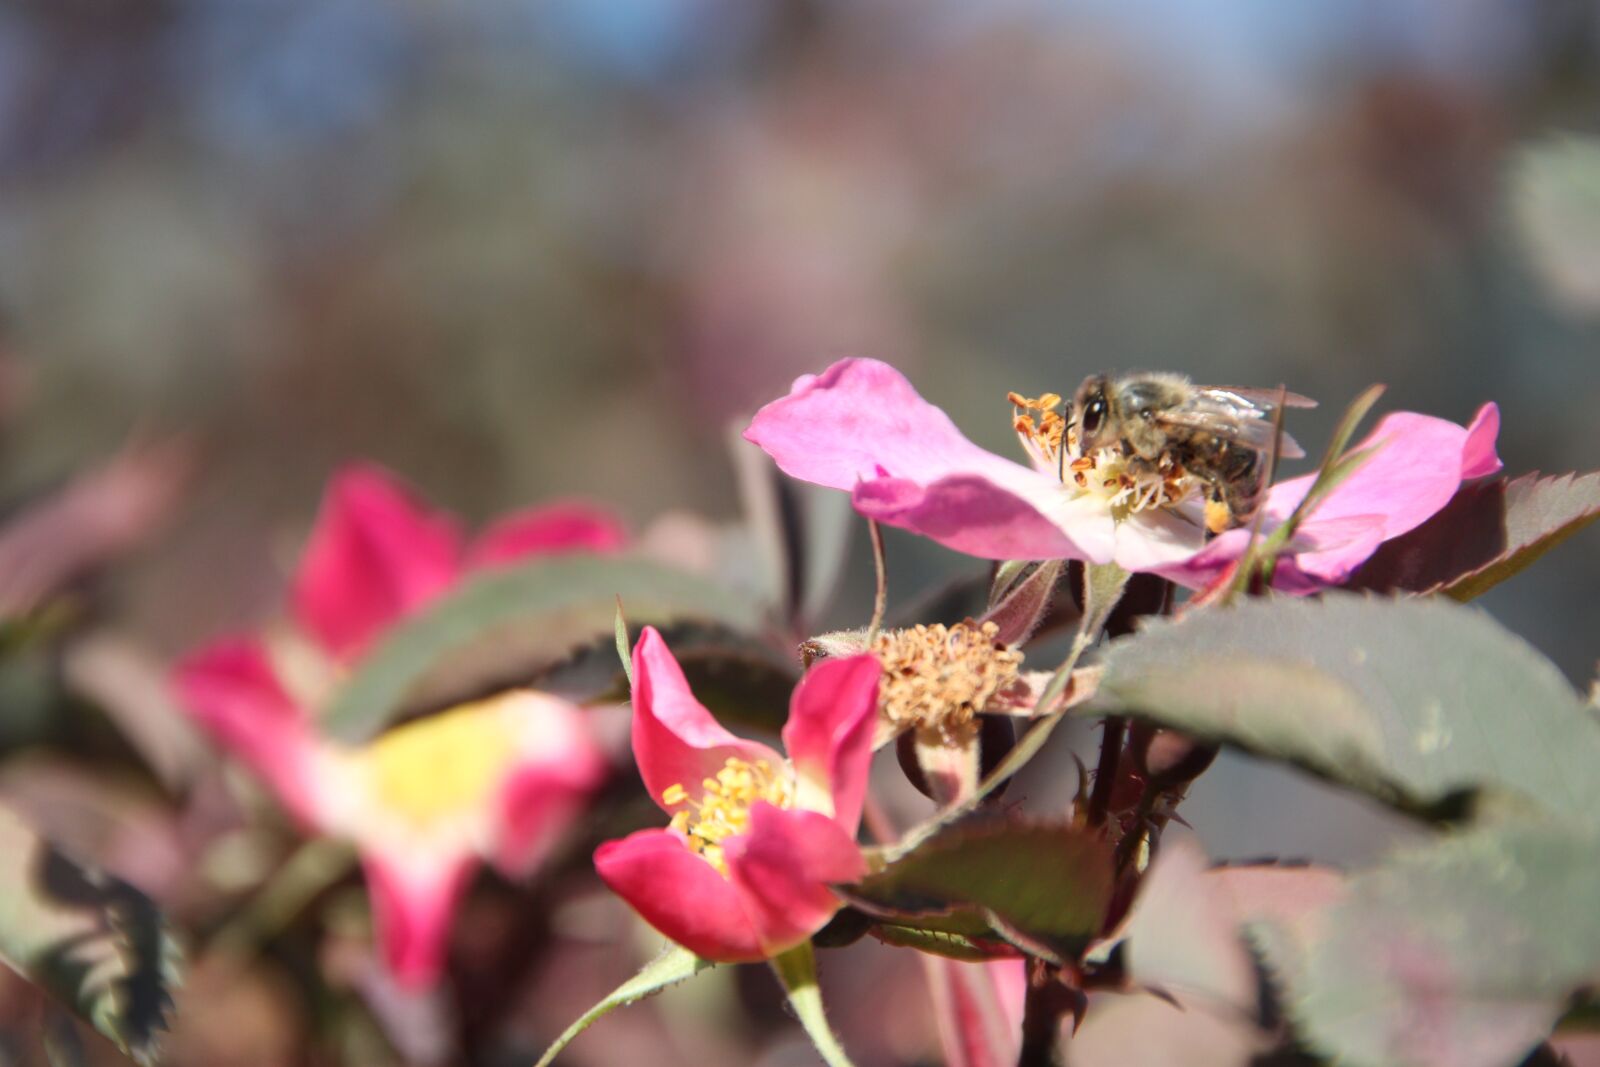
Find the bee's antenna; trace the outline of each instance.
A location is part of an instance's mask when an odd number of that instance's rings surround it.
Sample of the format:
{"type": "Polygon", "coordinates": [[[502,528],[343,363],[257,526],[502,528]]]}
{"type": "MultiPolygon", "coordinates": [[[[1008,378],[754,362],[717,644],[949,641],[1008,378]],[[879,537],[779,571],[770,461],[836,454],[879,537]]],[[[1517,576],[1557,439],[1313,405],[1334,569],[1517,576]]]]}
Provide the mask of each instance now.
{"type": "Polygon", "coordinates": [[[1058,481],[1065,483],[1065,473],[1067,464],[1066,456],[1068,441],[1068,433],[1072,424],[1072,407],[1070,401],[1062,401],[1067,406],[1063,419],[1063,424],[1061,438],[1058,449],[1058,481]]]}

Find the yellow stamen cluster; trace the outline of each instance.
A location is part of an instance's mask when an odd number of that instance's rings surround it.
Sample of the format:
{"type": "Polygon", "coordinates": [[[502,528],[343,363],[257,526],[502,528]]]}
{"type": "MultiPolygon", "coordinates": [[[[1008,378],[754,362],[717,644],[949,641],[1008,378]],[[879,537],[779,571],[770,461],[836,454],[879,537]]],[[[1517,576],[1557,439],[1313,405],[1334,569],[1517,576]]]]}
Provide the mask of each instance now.
{"type": "Polygon", "coordinates": [[[698,801],[691,799],[683,784],[674,784],[663,791],[662,802],[669,807],[683,805],[672,817],[670,826],[686,836],[689,848],[726,876],[727,870],[721,843],[729,836],[745,832],[749,827],[751,805],[764,800],[780,808],[790,807],[794,799],[788,776],[765,760],[748,761],[729,756],[721,770],[701,782],[702,795],[698,801]]]}
{"type": "Polygon", "coordinates": [[[515,739],[504,716],[497,713],[492,701],[463,706],[398,727],[378,737],[358,758],[365,763],[374,793],[385,809],[419,829],[484,808],[491,792],[498,788],[508,765],[517,758],[515,739]]]}
{"type": "Polygon", "coordinates": [[[1154,464],[1130,459],[1117,447],[1101,448],[1088,455],[1079,455],[1077,434],[1061,411],[1062,397],[1051,392],[1033,399],[1014,392],[1007,396],[1014,409],[1013,424],[1027,452],[1041,468],[1059,472],[1063,483],[1108,499],[1112,508],[1121,516],[1153,508],[1170,508],[1185,502],[1198,487],[1198,482],[1171,455],[1162,454],[1154,464]]]}
{"type": "Polygon", "coordinates": [[[933,728],[952,738],[970,727],[975,716],[1016,683],[1023,655],[997,642],[998,627],[990,621],[980,625],[969,620],[949,627],[939,624],[880,634],[872,649],[885,670],[880,688],[880,710],[894,727],[933,728]]]}

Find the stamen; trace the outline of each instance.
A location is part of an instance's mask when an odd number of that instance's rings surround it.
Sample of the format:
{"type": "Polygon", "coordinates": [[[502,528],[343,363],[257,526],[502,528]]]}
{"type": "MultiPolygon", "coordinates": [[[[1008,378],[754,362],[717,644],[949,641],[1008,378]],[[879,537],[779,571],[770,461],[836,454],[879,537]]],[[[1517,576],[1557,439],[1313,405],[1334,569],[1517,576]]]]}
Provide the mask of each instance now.
{"type": "Polygon", "coordinates": [[[973,717],[981,712],[1016,683],[1023,655],[997,642],[998,627],[992,621],[980,625],[970,620],[948,627],[942,624],[880,634],[873,648],[885,671],[880,689],[880,710],[895,727],[934,728],[950,739],[971,727],[973,717]]]}
{"type": "Polygon", "coordinates": [[[1014,409],[1013,426],[1024,448],[1039,469],[1055,472],[1066,486],[1103,497],[1120,517],[1150,509],[1178,507],[1203,487],[1171,455],[1163,454],[1152,463],[1128,458],[1116,444],[1085,455],[1079,453],[1077,434],[1059,410],[1063,398],[1051,392],[1033,399],[1011,391],[1007,396],[1014,409]]]}
{"type": "Polygon", "coordinates": [[[1040,466],[1057,469],[1066,451],[1063,447],[1067,434],[1066,419],[1056,409],[1062,405],[1062,397],[1053,393],[1047,393],[1037,398],[1031,398],[1012,392],[1007,395],[1014,408],[1013,427],[1021,439],[1024,447],[1040,466]]]}
{"type": "Polygon", "coordinates": [[[670,826],[685,836],[689,848],[726,876],[727,870],[721,843],[728,837],[748,830],[751,806],[758,801],[765,801],[783,809],[792,806],[793,794],[787,776],[774,769],[768,760],[747,761],[730,756],[715,776],[702,779],[703,794],[698,801],[692,800],[683,785],[675,783],[662,791],[662,802],[667,805],[686,805],[672,816],[670,826]]]}

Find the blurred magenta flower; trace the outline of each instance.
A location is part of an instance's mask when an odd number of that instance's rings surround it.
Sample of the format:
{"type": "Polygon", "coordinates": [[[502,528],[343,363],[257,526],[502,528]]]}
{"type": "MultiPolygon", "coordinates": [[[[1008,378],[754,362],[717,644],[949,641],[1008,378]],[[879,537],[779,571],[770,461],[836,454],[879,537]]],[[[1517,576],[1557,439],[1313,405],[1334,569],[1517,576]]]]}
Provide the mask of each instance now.
{"type": "Polygon", "coordinates": [[[866,871],[855,837],[866,793],[881,667],[871,654],[821,662],[796,687],[783,736],[789,759],[762,743],[736,737],[724,729],[694,697],[679,665],[656,630],[646,627],[633,652],[633,751],[648,793],[671,818],[669,828],[644,830],[600,846],[594,858],[600,877],[658,931],[704,958],[724,962],[755,961],[776,956],[808,940],[842,905],[828,884],[854,881],[866,871]]]}
{"type": "MultiPolygon", "coordinates": [[[[943,411],[925,401],[896,369],[876,360],[847,359],[797,380],[789,394],[760,409],[745,434],[793,477],[850,492],[858,513],[927,536],[955,550],[986,559],[1073,559],[1116,564],[1130,571],[1156,571],[1188,586],[1202,586],[1242,553],[1249,531],[1234,529],[1207,543],[1198,500],[1170,507],[1158,493],[1130,489],[1113,464],[1102,463],[1086,477],[1062,462],[1028,417],[1016,421],[1031,467],[992,454],[966,439],[943,411]]],[[[1342,580],[1382,542],[1417,526],[1449,502],[1462,481],[1497,471],[1498,410],[1490,403],[1465,427],[1408,411],[1387,416],[1361,446],[1383,445],[1303,521],[1274,581],[1289,592],[1307,592],[1342,580]]],[[[1265,508],[1267,528],[1283,521],[1311,485],[1309,475],[1272,487],[1265,508]]]]}
{"type": "Polygon", "coordinates": [[[570,551],[611,552],[624,546],[628,536],[617,519],[599,508],[580,502],[558,502],[514,512],[494,522],[468,545],[454,517],[422,507],[388,472],[363,463],[342,469],[331,483],[292,584],[291,599],[297,622],[337,658],[346,659],[362,650],[375,635],[420,608],[470,572],[531,557],[570,551]]]}
{"type": "Polygon", "coordinates": [[[399,726],[358,747],[337,743],[318,732],[314,711],[362,649],[472,571],[536,555],[573,550],[605,551],[621,546],[625,536],[615,519],[589,506],[566,503],[519,512],[497,522],[466,548],[454,520],[418,504],[389,474],[371,466],[353,466],[339,473],[331,484],[292,584],[290,631],[221,640],[189,656],[175,668],[176,687],[187,710],[225,747],[262,777],[297,820],[311,830],[352,841],[361,857],[373,899],[375,923],[386,961],[400,982],[413,987],[430,984],[440,973],[452,909],[474,867],[485,859],[512,875],[529,872],[580,811],[606,769],[581,708],[547,694],[518,689],[399,726]]]}

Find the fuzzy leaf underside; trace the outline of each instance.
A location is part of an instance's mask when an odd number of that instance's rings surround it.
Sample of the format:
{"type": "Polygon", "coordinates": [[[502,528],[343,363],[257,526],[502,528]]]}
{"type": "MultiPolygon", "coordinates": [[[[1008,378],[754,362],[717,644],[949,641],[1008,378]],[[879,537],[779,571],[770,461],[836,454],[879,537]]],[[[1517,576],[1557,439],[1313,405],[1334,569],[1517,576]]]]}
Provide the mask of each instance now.
{"type": "Polygon", "coordinates": [[[1227,743],[1264,757],[1293,764],[1415,814],[1443,817],[1460,816],[1464,800],[1489,798],[1566,817],[1591,820],[1600,807],[1600,726],[1553,664],[1477,610],[1439,599],[1399,601],[1331,593],[1318,600],[1263,599],[1206,611],[1181,622],[1158,622],[1108,647],[1098,693],[1073,714],[1127,713],[1210,742],[1227,743]]]}
{"type": "Polygon", "coordinates": [[[1600,517],[1600,472],[1544,477],[1533,473],[1513,480],[1499,478],[1463,487],[1444,509],[1418,528],[1382,545],[1348,582],[1348,588],[1384,592],[1442,593],[1460,601],[1470,600],[1519,572],[1600,517]]]}
{"type": "Polygon", "coordinates": [[[397,626],[359,663],[353,676],[342,686],[320,721],[329,735],[349,743],[363,741],[400,716],[480,695],[495,685],[522,684],[581,649],[614,637],[618,597],[631,625],[695,621],[748,633],[761,625],[760,605],[701,578],[647,560],[612,557],[565,556],[479,574],[420,615],[397,626]]]}
{"type": "Polygon", "coordinates": [[[1268,920],[1250,929],[1284,995],[1284,1005],[1307,1042],[1333,1060],[1356,1067],[1500,1067],[1518,1062],[1547,1036],[1577,991],[1600,980],[1600,919],[1593,905],[1600,888],[1600,836],[1556,823],[1512,822],[1458,834],[1392,854],[1385,862],[1348,880],[1342,897],[1313,924],[1292,932],[1268,920]]]}

